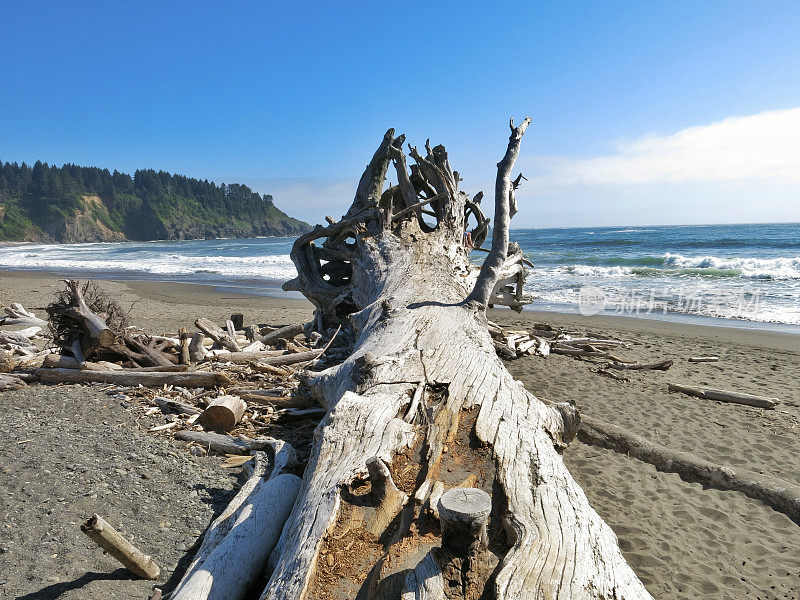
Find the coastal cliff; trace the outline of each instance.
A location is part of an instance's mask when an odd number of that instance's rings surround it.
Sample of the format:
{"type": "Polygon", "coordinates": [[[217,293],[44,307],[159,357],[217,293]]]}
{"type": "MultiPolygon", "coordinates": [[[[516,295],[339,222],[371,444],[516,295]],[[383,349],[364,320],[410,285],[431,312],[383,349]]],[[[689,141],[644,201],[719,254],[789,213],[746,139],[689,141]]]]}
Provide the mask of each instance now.
{"type": "Polygon", "coordinates": [[[68,164],[61,167],[38,162],[34,165],[0,162],[0,241],[69,243],[234,238],[269,236],[294,236],[310,231],[310,225],[289,216],[273,205],[272,196],[259,194],[240,184],[221,184],[153,170],[137,170],[133,176],[116,171],[68,164]]]}

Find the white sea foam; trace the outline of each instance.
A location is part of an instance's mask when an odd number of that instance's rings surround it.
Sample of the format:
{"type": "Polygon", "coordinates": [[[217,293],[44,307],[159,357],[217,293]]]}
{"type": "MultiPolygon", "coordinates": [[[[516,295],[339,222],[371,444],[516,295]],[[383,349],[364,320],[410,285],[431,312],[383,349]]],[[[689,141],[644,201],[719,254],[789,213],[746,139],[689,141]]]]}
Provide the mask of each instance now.
{"type": "Polygon", "coordinates": [[[583,277],[607,277],[611,278],[632,276],[632,268],[625,266],[611,266],[607,267],[603,266],[579,265],[570,265],[562,268],[562,270],[575,275],[583,277]]]}
{"type": "Polygon", "coordinates": [[[155,276],[187,276],[198,275],[202,278],[222,281],[257,280],[285,281],[296,276],[296,270],[288,254],[251,256],[246,257],[217,255],[203,256],[142,250],[127,256],[118,257],[111,253],[103,251],[87,251],[86,245],[77,247],[49,245],[34,248],[8,247],[0,248],[0,268],[49,270],[60,272],[88,273],[92,272],[137,273],[155,276]]]}
{"type": "Polygon", "coordinates": [[[766,259],[747,257],[723,258],[712,256],[701,256],[693,257],[677,254],[665,253],[664,258],[665,265],[685,269],[689,268],[698,269],[730,270],[737,271],[741,277],[753,279],[784,280],[800,279],[800,257],[785,257],[766,259]]]}

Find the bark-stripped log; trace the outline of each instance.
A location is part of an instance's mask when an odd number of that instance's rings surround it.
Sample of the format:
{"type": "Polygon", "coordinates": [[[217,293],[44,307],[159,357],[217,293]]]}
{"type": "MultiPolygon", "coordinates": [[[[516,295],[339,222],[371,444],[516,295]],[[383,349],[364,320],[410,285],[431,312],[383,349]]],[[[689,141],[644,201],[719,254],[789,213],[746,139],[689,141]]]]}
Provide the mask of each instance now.
{"type": "Polygon", "coordinates": [[[206,358],[207,352],[204,343],[204,335],[200,332],[195,332],[190,341],[188,349],[191,362],[201,362],[206,358]]]}
{"type": "Polygon", "coordinates": [[[230,384],[230,380],[224,373],[199,371],[185,372],[146,372],[129,370],[121,371],[97,371],[54,368],[39,368],[34,372],[40,381],[46,384],[69,383],[89,383],[93,382],[132,386],[142,385],[148,387],[160,387],[164,385],[170,385],[188,387],[202,387],[211,388],[230,384]]]}
{"type": "Polygon", "coordinates": [[[203,318],[199,318],[194,322],[197,328],[227,349],[233,352],[240,352],[241,350],[234,336],[223,330],[209,319],[203,318]]]}
{"type": "Polygon", "coordinates": [[[272,460],[268,460],[261,452],[257,453],[252,474],[225,510],[209,527],[204,536],[201,546],[171,598],[175,600],[238,600],[244,596],[259,576],[270,553],[275,546],[283,526],[290,512],[300,486],[300,478],[284,471],[296,461],[291,445],[277,441],[272,449],[272,460]]]}
{"type": "Polygon", "coordinates": [[[290,339],[302,333],[304,329],[304,325],[301,322],[283,327],[262,336],[258,341],[265,345],[273,344],[280,339],[290,339]]]}
{"type": "Polygon", "coordinates": [[[242,435],[235,438],[229,435],[200,431],[179,431],[175,433],[175,439],[195,443],[211,451],[227,454],[248,455],[255,451],[267,449],[274,446],[278,441],[267,437],[262,437],[255,439],[246,438],[242,435]]]}
{"type": "Polygon", "coordinates": [[[15,326],[20,326],[18,325],[45,327],[47,322],[35,316],[35,314],[28,311],[19,303],[12,303],[10,307],[4,307],[5,317],[0,317],[0,325],[15,326]]]}
{"type": "MultiPolygon", "coordinates": [[[[575,435],[577,427],[575,409],[568,405],[546,406],[516,382],[498,359],[487,329],[485,311],[502,276],[504,262],[519,258],[509,255],[508,228],[514,204],[511,172],[527,122],[512,128],[506,157],[499,163],[495,199],[496,210],[492,248],[483,269],[471,266],[466,243],[468,195],[461,191],[444,147],[427,148],[425,157],[412,148],[410,154],[416,163],[409,178],[401,150],[403,139],[389,130],[361,178],[352,207],[341,220],[299,237],[290,253],[299,275],[283,287],[303,292],[316,307],[315,327],[322,332],[341,324],[344,338],[352,341],[352,354],[341,364],[308,376],[305,382],[328,411],[317,430],[298,499],[270,560],[271,575],[261,600],[298,600],[318,595],[311,588],[322,543],[335,527],[343,501],[342,488],[365,475],[367,460],[376,456],[390,466],[397,452],[415,443],[425,448],[422,469],[427,476],[413,485],[429,489],[444,456],[457,451],[448,444],[456,433],[462,413],[469,409],[474,418],[473,440],[490,448],[482,468],[495,469],[497,479],[492,500],[507,508],[504,516],[510,544],[490,582],[497,600],[608,599],[643,599],[651,597],[621,555],[615,535],[591,507],[558,454],[575,435]],[[446,390],[424,408],[426,418],[409,424],[403,418],[420,382],[428,389],[446,390]],[[394,220],[392,215],[427,198],[436,220],[432,225],[417,208],[394,220]],[[393,157],[400,185],[383,192],[383,182],[393,157]]],[[[406,597],[430,597],[419,590],[444,590],[435,557],[427,558],[406,579],[406,597]]],[[[410,554],[419,539],[400,536],[410,554]]],[[[505,291],[516,299],[517,290],[505,291]]]]}
{"type": "Polygon", "coordinates": [[[0,391],[5,391],[21,389],[27,387],[27,384],[20,378],[9,375],[4,374],[0,374],[0,391]]]}

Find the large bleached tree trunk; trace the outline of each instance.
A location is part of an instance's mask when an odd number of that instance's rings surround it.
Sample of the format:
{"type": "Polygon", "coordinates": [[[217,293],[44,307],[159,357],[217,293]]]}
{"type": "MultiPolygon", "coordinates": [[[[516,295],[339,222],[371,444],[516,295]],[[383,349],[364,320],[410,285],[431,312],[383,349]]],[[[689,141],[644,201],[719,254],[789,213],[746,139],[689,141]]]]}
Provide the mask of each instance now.
{"type": "Polygon", "coordinates": [[[416,164],[409,170],[402,147],[405,138],[389,130],[361,178],[354,202],[343,219],[298,238],[291,253],[299,276],[284,286],[305,294],[316,306],[316,326],[323,330],[342,326],[342,334],[351,336],[352,353],[343,363],[309,376],[308,385],[328,410],[318,429],[295,507],[272,554],[263,599],[284,600],[307,598],[385,598],[612,599],[651,598],[622,556],[614,533],[589,505],[586,496],[565,467],[559,453],[574,437],[580,422],[572,405],[545,405],[515,381],[497,357],[487,329],[486,306],[497,303],[519,308],[526,300],[521,292],[524,275],[521,251],[509,241],[509,225],[516,208],[511,174],[529,118],[512,129],[507,151],[498,166],[492,245],[481,268],[469,264],[469,238],[478,247],[486,237],[487,223],[478,201],[458,189],[459,175],[452,170],[444,146],[427,147],[425,157],[412,148],[409,153],[416,164]],[[488,529],[489,560],[475,561],[443,552],[436,522],[425,528],[420,506],[432,488],[454,488],[470,473],[473,484],[491,494],[492,513],[488,529]],[[376,478],[375,457],[390,467],[400,491],[376,478]],[[384,190],[387,168],[393,161],[399,184],[384,190]],[[369,461],[374,478],[366,484],[369,461]]]}

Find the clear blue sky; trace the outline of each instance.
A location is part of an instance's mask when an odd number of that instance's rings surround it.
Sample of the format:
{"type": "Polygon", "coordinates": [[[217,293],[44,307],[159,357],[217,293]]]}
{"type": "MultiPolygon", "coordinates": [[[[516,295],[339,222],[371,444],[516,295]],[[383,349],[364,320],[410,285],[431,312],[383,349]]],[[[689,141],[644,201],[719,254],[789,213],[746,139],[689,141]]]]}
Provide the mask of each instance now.
{"type": "Polygon", "coordinates": [[[219,181],[240,181],[274,196],[279,208],[316,223],[326,214],[340,215],[351,201],[355,182],[387,127],[395,127],[420,147],[426,138],[446,145],[468,191],[491,190],[495,165],[506,147],[508,117],[533,116],[519,165],[531,180],[521,192],[517,226],[539,226],[800,220],[800,2],[564,2],[517,4],[474,2],[333,3],[27,2],[0,0],[0,160],[96,165],[126,171],[151,167],[219,181]]]}

